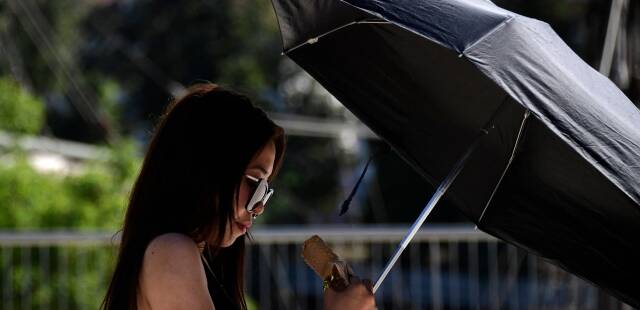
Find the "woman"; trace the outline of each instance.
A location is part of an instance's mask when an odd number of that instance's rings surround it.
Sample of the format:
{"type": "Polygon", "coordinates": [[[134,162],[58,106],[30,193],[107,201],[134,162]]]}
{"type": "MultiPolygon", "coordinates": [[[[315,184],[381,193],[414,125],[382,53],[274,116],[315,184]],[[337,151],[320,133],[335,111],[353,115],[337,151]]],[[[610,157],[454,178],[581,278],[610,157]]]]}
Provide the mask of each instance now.
{"type": "MultiPolygon", "coordinates": [[[[253,106],[247,97],[211,84],[200,84],[192,87],[184,97],[171,103],[162,117],[150,144],[139,176],[133,188],[125,220],[117,264],[107,293],[102,305],[102,309],[246,309],[243,266],[246,231],[251,227],[253,219],[264,211],[265,205],[273,192],[268,185],[280,168],[285,147],[284,131],[267,117],[263,111],[253,106]]],[[[353,284],[340,294],[328,288],[324,297],[325,309],[374,309],[376,304],[368,286],[354,278],[353,284]]]]}

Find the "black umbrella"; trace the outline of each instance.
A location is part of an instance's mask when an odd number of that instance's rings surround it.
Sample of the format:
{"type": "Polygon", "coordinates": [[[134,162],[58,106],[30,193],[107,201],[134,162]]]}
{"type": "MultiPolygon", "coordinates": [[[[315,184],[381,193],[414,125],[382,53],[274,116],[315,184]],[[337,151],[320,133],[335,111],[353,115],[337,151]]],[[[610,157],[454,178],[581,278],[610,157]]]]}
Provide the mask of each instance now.
{"type": "Polygon", "coordinates": [[[545,23],[504,10],[485,0],[273,0],[282,35],[285,53],[309,73],[358,117],[389,144],[422,175],[440,188],[421,216],[422,220],[456,177],[445,196],[482,230],[537,254],[609,291],[632,305],[640,306],[640,251],[636,243],[640,237],[640,112],[614,84],[584,63],[545,23]]]}

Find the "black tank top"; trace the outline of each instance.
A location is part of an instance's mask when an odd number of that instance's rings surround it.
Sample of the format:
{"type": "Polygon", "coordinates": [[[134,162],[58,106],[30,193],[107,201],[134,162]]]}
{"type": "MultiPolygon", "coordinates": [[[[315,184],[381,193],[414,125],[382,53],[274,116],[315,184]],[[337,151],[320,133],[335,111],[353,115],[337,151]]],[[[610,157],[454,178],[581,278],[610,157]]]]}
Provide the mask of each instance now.
{"type": "Polygon", "coordinates": [[[219,280],[209,263],[203,254],[201,252],[201,259],[204,266],[207,281],[208,291],[213,302],[216,310],[227,310],[240,309],[240,307],[234,302],[229,293],[219,280]]]}

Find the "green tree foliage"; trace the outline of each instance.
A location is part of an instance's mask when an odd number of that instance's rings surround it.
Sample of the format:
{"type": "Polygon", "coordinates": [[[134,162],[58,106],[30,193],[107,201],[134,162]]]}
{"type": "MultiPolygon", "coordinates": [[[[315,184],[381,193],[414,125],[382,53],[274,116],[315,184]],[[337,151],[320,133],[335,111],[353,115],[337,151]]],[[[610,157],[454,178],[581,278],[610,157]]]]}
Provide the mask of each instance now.
{"type": "MultiPolygon", "coordinates": [[[[109,148],[105,148],[102,156],[89,163],[78,172],[66,175],[41,173],[29,163],[28,155],[18,149],[2,154],[0,158],[0,230],[77,230],[114,232],[121,227],[129,192],[140,165],[140,159],[136,152],[137,148],[133,142],[124,140],[109,148]]],[[[31,307],[14,304],[12,308],[26,308],[41,309],[46,307],[78,309],[97,309],[104,294],[116,252],[111,246],[88,246],[0,247],[0,273],[5,281],[9,280],[13,294],[8,300],[25,302],[30,299],[31,307]]],[[[9,301],[3,300],[0,306],[6,306],[9,301]]],[[[8,292],[8,286],[3,291],[8,292]]]]}
{"type": "Polygon", "coordinates": [[[90,3],[71,1],[12,0],[0,2],[0,74],[11,75],[22,85],[26,86],[47,102],[47,130],[56,136],[68,139],[91,142],[108,140],[111,135],[109,127],[91,83],[90,76],[85,75],[78,63],[77,50],[86,42],[78,28],[78,23],[85,18],[87,11],[95,5],[90,3]]]}
{"type": "Polygon", "coordinates": [[[139,165],[139,160],[135,154],[135,148],[131,142],[123,142],[112,149],[108,160],[91,163],[77,174],[62,175],[44,174],[35,170],[29,163],[25,156],[18,151],[3,157],[12,159],[12,163],[0,165],[0,229],[66,229],[70,228],[87,229],[104,229],[112,232],[119,228],[122,222],[128,194],[139,165]]]}
{"type": "Polygon", "coordinates": [[[16,133],[29,134],[35,134],[39,133],[44,123],[44,106],[41,100],[23,88],[15,80],[5,77],[0,77],[0,129],[16,133]]]}
{"type": "Polygon", "coordinates": [[[108,5],[96,6],[82,24],[86,36],[92,38],[91,43],[80,48],[81,62],[91,74],[97,77],[106,76],[118,82],[126,95],[123,99],[128,122],[122,127],[127,132],[148,130],[149,124],[144,122],[160,114],[172,95],[179,94],[181,86],[187,86],[199,81],[211,81],[240,89],[255,98],[278,85],[277,68],[281,60],[277,27],[268,1],[195,1],[181,2],[161,0],[147,1],[114,2],[108,5]]]}

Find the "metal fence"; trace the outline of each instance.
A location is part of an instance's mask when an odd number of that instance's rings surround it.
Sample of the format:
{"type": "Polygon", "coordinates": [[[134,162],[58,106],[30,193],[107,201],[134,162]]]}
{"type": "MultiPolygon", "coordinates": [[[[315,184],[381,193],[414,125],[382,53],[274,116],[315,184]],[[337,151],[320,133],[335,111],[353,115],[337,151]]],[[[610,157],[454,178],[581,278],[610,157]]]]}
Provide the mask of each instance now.
{"type": "MultiPolygon", "coordinates": [[[[376,294],[378,309],[633,309],[582,280],[536,257],[467,226],[433,226],[419,232],[376,294]]],[[[0,236],[0,309],[97,309],[105,291],[116,254],[117,239],[110,233],[64,232],[2,232],[0,236]]],[[[256,309],[322,309],[322,290],[320,282],[311,269],[306,266],[300,256],[302,242],[311,235],[318,234],[349,262],[359,276],[375,280],[405,232],[406,227],[273,227],[254,230],[247,255],[246,268],[247,295],[256,309]]]]}

